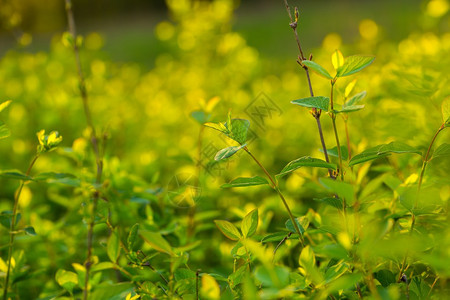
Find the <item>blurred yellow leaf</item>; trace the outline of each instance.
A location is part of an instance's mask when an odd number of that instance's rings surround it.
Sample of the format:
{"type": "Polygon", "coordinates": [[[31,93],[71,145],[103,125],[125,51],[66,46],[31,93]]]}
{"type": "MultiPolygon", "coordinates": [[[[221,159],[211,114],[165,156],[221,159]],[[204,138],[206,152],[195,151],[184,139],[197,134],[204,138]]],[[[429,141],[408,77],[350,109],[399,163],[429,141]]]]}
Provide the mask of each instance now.
{"type": "Polygon", "coordinates": [[[332,63],[335,70],[336,70],[340,67],[343,66],[344,62],[344,58],[342,54],[339,50],[335,50],[335,51],[332,55],[332,63]]]}
{"type": "Polygon", "coordinates": [[[202,277],[202,283],[201,292],[202,296],[206,299],[220,299],[220,288],[217,282],[213,277],[208,274],[204,274],[202,277]]]}

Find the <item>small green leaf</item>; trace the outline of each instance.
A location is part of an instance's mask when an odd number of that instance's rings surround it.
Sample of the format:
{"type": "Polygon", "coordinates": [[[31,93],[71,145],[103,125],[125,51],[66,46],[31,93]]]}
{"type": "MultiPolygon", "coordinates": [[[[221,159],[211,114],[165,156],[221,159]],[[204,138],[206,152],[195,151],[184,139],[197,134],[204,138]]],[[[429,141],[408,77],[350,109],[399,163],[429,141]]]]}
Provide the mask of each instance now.
{"type": "Polygon", "coordinates": [[[362,101],[365,97],[367,93],[366,94],[366,90],[355,95],[347,101],[345,103],[343,106],[344,107],[352,106],[356,105],[362,101]]]}
{"type": "Polygon", "coordinates": [[[433,159],[441,157],[450,156],[450,144],[444,143],[445,144],[441,144],[434,152],[432,156],[432,160],[433,159]]]}
{"type": "Polygon", "coordinates": [[[175,255],[170,244],[162,237],[160,233],[156,232],[153,232],[145,230],[140,230],[139,233],[142,238],[152,247],[156,250],[156,251],[165,253],[170,255],[173,256],[175,255]]]}
{"type": "Polygon", "coordinates": [[[38,234],[34,231],[36,230],[31,226],[27,226],[29,227],[25,227],[24,230],[26,234],[31,236],[35,236],[38,234]]]}
{"type": "Polygon", "coordinates": [[[110,262],[100,262],[102,263],[95,264],[92,266],[91,271],[93,272],[97,272],[109,269],[115,269],[116,267],[116,265],[114,263],[110,262]]]}
{"type": "Polygon", "coordinates": [[[354,202],[354,190],[352,185],[348,183],[331,179],[332,178],[320,178],[319,180],[322,185],[326,188],[334,193],[336,193],[341,199],[345,199],[347,205],[352,205],[354,202]]]}
{"type": "Polygon", "coordinates": [[[248,267],[246,264],[245,264],[240,267],[228,277],[228,281],[230,282],[230,286],[233,288],[240,284],[243,278],[248,267]]]}
{"type": "Polygon", "coordinates": [[[210,120],[211,116],[211,114],[207,114],[203,111],[194,111],[191,113],[191,117],[197,121],[198,123],[202,124],[202,125],[210,120]]]}
{"type": "MultiPolygon", "coordinates": [[[[285,223],[285,227],[291,232],[293,233],[297,233],[296,229],[291,220],[292,219],[288,219],[285,223]]],[[[305,231],[304,227],[301,225],[298,219],[299,218],[295,218],[295,222],[296,222],[302,236],[305,231]]]]}
{"type": "Polygon", "coordinates": [[[230,183],[224,184],[220,187],[223,188],[244,187],[251,186],[262,185],[269,184],[267,180],[264,178],[259,176],[255,176],[250,178],[244,177],[240,177],[233,180],[230,183]]]}
{"type": "Polygon", "coordinates": [[[9,129],[4,123],[0,121],[0,139],[3,139],[8,137],[12,134],[11,133],[9,129]]]}
{"type": "Polygon", "coordinates": [[[328,111],[330,99],[327,97],[321,96],[318,96],[314,97],[310,97],[294,100],[290,103],[305,107],[321,109],[321,110],[328,111]]]}
{"type": "Polygon", "coordinates": [[[232,120],[225,123],[225,127],[227,127],[229,131],[228,137],[229,137],[237,142],[241,145],[245,144],[246,142],[248,131],[250,126],[250,122],[248,120],[244,119],[232,119],[232,120]],[[231,123],[231,126],[227,125],[231,123]]]}
{"type": "Polygon", "coordinates": [[[388,156],[392,153],[396,153],[400,154],[405,153],[413,153],[421,155],[420,151],[406,144],[398,142],[390,142],[392,143],[379,145],[372,148],[366,150],[361,153],[354,156],[349,162],[349,166],[351,166],[362,163],[379,158],[388,156]]]}
{"type": "Polygon", "coordinates": [[[68,271],[61,269],[59,269],[56,274],[55,277],[57,283],[71,294],[72,294],[73,290],[73,289],[77,284],[78,286],[78,277],[76,273],[68,271]]]}
{"type": "Polygon", "coordinates": [[[258,226],[258,210],[254,209],[245,216],[242,222],[241,227],[242,234],[244,238],[249,237],[250,237],[255,234],[256,231],[258,226]]]}
{"type": "MultiPolygon", "coordinates": [[[[337,146],[334,147],[330,149],[327,149],[327,153],[329,156],[338,157],[339,157],[338,150],[337,146]]],[[[348,158],[348,151],[346,146],[341,146],[341,155],[343,160],[347,160],[348,158]]],[[[323,153],[323,149],[320,148],[319,151],[323,153]]]]}
{"type": "Polygon", "coordinates": [[[9,100],[2,102],[0,105],[0,112],[2,111],[9,106],[12,101],[13,100],[9,100]]]}
{"type": "Polygon", "coordinates": [[[328,163],[320,159],[314,158],[308,157],[310,156],[306,156],[297,159],[290,162],[284,167],[280,173],[276,175],[277,179],[282,177],[302,167],[315,167],[331,169],[336,170],[337,168],[336,164],[328,163]]]}
{"type": "Polygon", "coordinates": [[[108,256],[113,263],[117,262],[117,260],[120,254],[120,240],[115,230],[111,232],[111,233],[107,243],[107,252],[108,256]]]}
{"type": "Polygon", "coordinates": [[[226,159],[232,156],[237,152],[246,146],[245,143],[244,145],[238,146],[234,146],[228,147],[218,151],[216,155],[215,156],[215,161],[220,161],[224,159],[226,159]]]}
{"type": "Polygon", "coordinates": [[[443,101],[442,106],[442,114],[444,123],[446,127],[449,127],[450,125],[450,97],[448,97],[443,101]]]}
{"type": "Polygon", "coordinates": [[[353,56],[350,56],[345,58],[344,64],[340,67],[338,68],[336,77],[342,77],[351,75],[360,71],[371,64],[374,61],[375,57],[371,56],[364,56],[357,55],[353,56]]]}
{"type": "Polygon", "coordinates": [[[308,60],[303,60],[302,63],[303,64],[307,66],[307,67],[315,72],[320,75],[328,79],[333,79],[333,77],[329,74],[327,70],[318,64],[312,61],[308,60]]]}
{"type": "Polygon", "coordinates": [[[138,235],[139,225],[139,223],[135,223],[130,230],[127,240],[127,244],[129,252],[130,251],[132,251],[133,247],[134,244],[138,235]]]}
{"type": "Polygon", "coordinates": [[[216,225],[223,234],[228,238],[235,241],[241,239],[242,236],[241,235],[237,228],[231,223],[227,221],[223,220],[214,220],[214,221],[216,225]]]}
{"type": "Polygon", "coordinates": [[[0,172],[0,177],[11,179],[22,180],[27,181],[32,179],[31,177],[24,174],[19,171],[13,170],[9,170],[11,171],[4,171],[0,172]]]}
{"type": "Polygon", "coordinates": [[[333,111],[336,113],[348,113],[357,111],[361,110],[366,106],[364,105],[353,105],[351,106],[343,106],[340,108],[336,110],[333,111]]]}

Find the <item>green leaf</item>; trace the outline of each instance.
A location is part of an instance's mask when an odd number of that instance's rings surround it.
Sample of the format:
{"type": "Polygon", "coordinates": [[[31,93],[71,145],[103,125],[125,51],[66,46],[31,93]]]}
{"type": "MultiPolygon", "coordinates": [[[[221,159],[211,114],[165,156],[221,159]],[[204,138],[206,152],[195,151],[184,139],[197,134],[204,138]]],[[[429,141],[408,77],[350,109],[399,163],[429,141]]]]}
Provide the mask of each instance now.
{"type": "Polygon", "coordinates": [[[326,204],[338,209],[343,209],[343,203],[341,199],[332,197],[325,197],[327,198],[317,199],[313,199],[319,201],[326,204]]]}
{"type": "Polygon", "coordinates": [[[355,95],[346,102],[344,102],[346,103],[342,106],[345,107],[357,105],[360,101],[361,103],[362,99],[367,95],[366,90],[355,95]]]}
{"type": "Polygon", "coordinates": [[[336,113],[348,113],[357,111],[361,110],[366,106],[364,105],[354,105],[350,106],[343,106],[336,110],[333,111],[336,113]]]}
{"type": "Polygon", "coordinates": [[[320,178],[319,180],[322,185],[329,190],[338,195],[341,199],[345,199],[347,205],[352,205],[354,202],[354,190],[352,185],[348,183],[336,180],[334,180],[330,178],[320,178]]]}
{"type": "Polygon", "coordinates": [[[44,172],[46,173],[41,173],[32,178],[35,181],[46,181],[50,183],[56,183],[77,187],[79,187],[81,183],[80,179],[78,179],[75,175],[68,173],[67,173],[66,173],[44,172]]]}
{"type": "Polygon", "coordinates": [[[313,282],[317,284],[323,281],[323,277],[321,273],[319,271],[316,266],[316,262],[314,253],[312,249],[308,244],[306,247],[304,247],[300,255],[299,259],[299,263],[302,268],[306,271],[306,276],[312,280],[313,282]]]}
{"type": "Polygon", "coordinates": [[[278,289],[281,289],[285,287],[289,284],[289,271],[286,267],[282,266],[274,266],[270,268],[267,266],[263,266],[259,265],[255,270],[255,278],[265,287],[270,287],[278,289]]]}
{"type": "Polygon", "coordinates": [[[59,285],[69,292],[71,295],[73,291],[73,289],[77,284],[78,286],[78,277],[76,273],[68,271],[61,269],[59,269],[55,275],[55,279],[59,285]]]}
{"type": "Polygon", "coordinates": [[[267,180],[264,178],[259,176],[255,176],[250,178],[244,177],[240,177],[233,180],[230,183],[224,184],[220,187],[223,188],[244,187],[251,186],[262,185],[269,184],[267,180]]]}
{"type": "Polygon", "coordinates": [[[191,117],[197,121],[198,123],[202,124],[202,125],[210,120],[211,116],[211,114],[207,114],[203,111],[195,111],[191,112],[191,117]]]}
{"type": "Polygon", "coordinates": [[[36,236],[38,234],[34,231],[36,230],[31,226],[27,226],[29,227],[24,228],[25,233],[28,235],[32,236],[36,236]]]}
{"type": "Polygon", "coordinates": [[[241,145],[245,144],[246,142],[248,131],[250,126],[250,122],[248,120],[244,119],[232,119],[232,120],[225,123],[225,127],[227,127],[229,131],[229,132],[228,136],[232,139],[239,143],[241,145]],[[231,123],[231,126],[227,125],[231,123]]]}
{"type": "Polygon", "coordinates": [[[396,153],[400,154],[407,153],[413,153],[421,155],[420,151],[406,144],[399,142],[390,142],[392,143],[379,145],[372,148],[366,150],[361,153],[354,156],[349,162],[349,166],[351,166],[362,163],[379,158],[388,156],[392,153],[396,153]]]}
{"type": "Polygon", "coordinates": [[[215,161],[220,161],[228,158],[232,156],[247,145],[244,145],[246,144],[239,146],[234,146],[228,147],[218,151],[216,155],[215,156],[215,161]]]}
{"type": "Polygon", "coordinates": [[[97,272],[109,269],[115,269],[116,267],[116,265],[114,263],[110,262],[102,262],[100,263],[92,265],[91,272],[97,272]]]}
{"type": "MultiPolygon", "coordinates": [[[[263,237],[261,241],[262,243],[275,242],[279,242],[286,238],[287,237],[289,233],[287,232],[279,232],[275,233],[269,234],[263,237]]],[[[290,238],[292,238],[295,236],[293,235],[297,236],[297,240],[298,239],[298,235],[297,234],[291,234],[290,238]]],[[[294,231],[295,233],[295,228],[294,231]]],[[[292,233],[292,231],[290,232],[292,233]]],[[[291,223],[292,225],[292,222],[291,223]]]]}
{"type": "Polygon", "coordinates": [[[433,159],[441,157],[450,156],[450,144],[444,143],[445,144],[441,144],[434,152],[432,156],[432,160],[433,159]]]}
{"type": "Polygon", "coordinates": [[[129,252],[130,251],[132,251],[133,247],[133,246],[135,243],[136,239],[138,235],[139,225],[139,223],[135,223],[130,230],[127,240],[127,244],[129,252]]]}
{"type": "Polygon", "coordinates": [[[328,111],[330,100],[328,97],[321,96],[318,96],[314,97],[310,97],[294,100],[290,102],[293,104],[299,105],[304,107],[322,109],[320,110],[328,111]]]}
{"type": "Polygon", "coordinates": [[[202,296],[202,299],[207,299],[211,300],[220,299],[220,287],[216,280],[211,275],[207,274],[203,274],[202,277],[201,283],[201,287],[200,291],[202,296]]]}
{"type": "Polygon", "coordinates": [[[0,112],[2,111],[9,106],[12,101],[13,100],[9,100],[2,102],[0,105],[0,112]]]}
{"type": "Polygon", "coordinates": [[[247,264],[245,264],[240,267],[228,277],[228,281],[230,282],[230,286],[233,288],[240,284],[243,278],[248,267],[247,264]]]}
{"type": "Polygon", "coordinates": [[[280,173],[276,175],[277,179],[282,177],[302,167],[315,167],[331,169],[336,170],[337,166],[335,164],[329,163],[320,159],[314,158],[308,157],[310,156],[306,156],[297,159],[290,162],[284,167],[280,173]]]}
{"type": "Polygon", "coordinates": [[[328,293],[333,293],[337,292],[341,290],[353,289],[356,284],[363,278],[362,274],[358,273],[355,273],[351,274],[346,274],[338,278],[329,284],[328,289],[328,293]]]}
{"type": "Polygon", "coordinates": [[[11,133],[9,129],[4,123],[0,121],[0,139],[3,139],[8,137],[12,134],[11,133]]]}
{"type": "Polygon", "coordinates": [[[303,60],[302,63],[303,64],[307,66],[307,67],[315,72],[320,75],[328,79],[333,79],[333,77],[329,74],[327,70],[318,64],[312,61],[308,60],[303,60]]]}
{"type": "Polygon", "coordinates": [[[384,269],[375,273],[375,277],[380,283],[383,287],[386,287],[390,285],[391,284],[396,283],[396,277],[390,270],[384,269]]]}
{"type": "Polygon", "coordinates": [[[241,224],[241,230],[244,237],[244,238],[249,237],[250,237],[255,234],[256,231],[258,226],[258,209],[254,209],[245,216],[241,224]]]}
{"type": "Polygon", "coordinates": [[[140,230],[139,233],[142,238],[152,247],[156,250],[156,251],[165,253],[170,255],[173,256],[175,255],[170,244],[162,237],[160,233],[156,232],[153,232],[145,230],[140,230]]]}
{"type": "Polygon", "coordinates": [[[97,285],[94,290],[89,297],[89,299],[98,299],[119,300],[126,299],[127,294],[133,292],[133,284],[129,282],[125,282],[121,283],[116,283],[112,284],[108,283],[100,284],[97,285]]]}
{"type": "MultiPolygon", "coordinates": [[[[292,219],[288,219],[285,223],[285,227],[291,232],[293,233],[297,233],[296,229],[291,220],[292,219]]],[[[301,225],[298,219],[299,218],[295,218],[295,222],[296,222],[302,236],[305,231],[304,227],[301,225]]]]}
{"type": "Polygon", "coordinates": [[[205,123],[204,126],[215,129],[216,130],[222,133],[227,134],[228,134],[229,131],[228,130],[224,125],[225,124],[219,123],[205,123]]]}
{"type": "Polygon", "coordinates": [[[227,221],[223,220],[214,220],[214,221],[216,225],[223,234],[228,238],[236,241],[240,239],[241,239],[242,236],[241,235],[237,228],[231,223],[227,221]]]}
{"type": "Polygon", "coordinates": [[[444,123],[446,127],[450,126],[450,97],[448,97],[443,101],[442,106],[442,114],[444,123]]]}
{"type": "MultiPolygon", "coordinates": [[[[339,157],[338,153],[338,149],[337,146],[334,147],[330,149],[327,149],[327,154],[330,156],[337,157],[337,158],[339,157]]],[[[341,146],[341,153],[343,161],[348,159],[348,151],[346,146],[341,146]]],[[[320,148],[319,151],[323,153],[323,149],[320,148]]]]}
{"type": "Polygon", "coordinates": [[[340,67],[338,68],[336,76],[338,77],[342,77],[351,75],[360,71],[371,64],[374,61],[375,57],[371,56],[364,56],[357,55],[353,56],[350,56],[345,58],[344,64],[340,67]]]}
{"type": "Polygon", "coordinates": [[[113,263],[117,262],[117,260],[120,254],[120,240],[116,231],[115,230],[111,232],[111,233],[107,243],[107,252],[108,256],[113,263]]]}
{"type": "Polygon", "coordinates": [[[19,171],[13,170],[9,170],[11,171],[4,171],[0,172],[0,177],[11,179],[22,180],[27,181],[32,179],[31,177],[24,174],[19,171]]]}

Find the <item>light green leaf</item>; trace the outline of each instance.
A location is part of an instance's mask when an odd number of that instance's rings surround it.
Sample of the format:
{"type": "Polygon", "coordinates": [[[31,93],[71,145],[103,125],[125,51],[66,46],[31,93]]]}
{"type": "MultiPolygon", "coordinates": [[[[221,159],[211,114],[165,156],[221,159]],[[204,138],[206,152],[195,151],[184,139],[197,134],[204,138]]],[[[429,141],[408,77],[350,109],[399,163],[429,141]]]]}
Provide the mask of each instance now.
{"type": "Polygon", "coordinates": [[[444,123],[446,127],[450,126],[450,97],[448,97],[443,101],[442,106],[442,114],[444,123]]]}
{"type": "Polygon", "coordinates": [[[338,110],[334,110],[335,113],[348,113],[357,111],[361,110],[366,106],[364,105],[353,105],[351,106],[343,106],[339,109],[338,110]]]}
{"type": "Polygon", "coordinates": [[[12,134],[11,133],[9,129],[4,123],[0,121],[0,139],[3,139],[8,137],[12,134]]]}
{"type": "Polygon", "coordinates": [[[127,294],[132,293],[134,287],[132,283],[128,282],[124,282],[122,283],[113,283],[115,284],[108,283],[100,284],[96,286],[94,290],[89,297],[89,299],[98,299],[119,300],[126,299],[127,294]]]}
{"type": "Polygon", "coordinates": [[[329,178],[320,178],[319,180],[322,185],[329,190],[338,195],[341,199],[345,199],[347,205],[352,205],[354,202],[354,190],[352,185],[348,183],[336,180],[329,178]]]}
{"type": "Polygon", "coordinates": [[[127,240],[127,244],[129,252],[130,251],[132,251],[133,247],[134,244],[138,235],[139,225],[139,223],[135,223],[130,230],[127,240]]]}
{"type": "Polygon", "coordinates": [[[354,156],[349,162],[349,166],[351,166],[362,163],[379,158],[388,156],[393,153],[401,154],[406,153],[413,153],[421,155],[420,151],[406,144],[399,142],[390,142],[392,143],[379,145],[372,148],[366,150],[361,153],[354,156]]]}
{"type": "Polygon", "coordinates": [[[111,234],[108,240],[107,245],[107,252],[108,256],[112,262],[117,262],[117,260],[120,254],[120,240],[115,230],[111,233],[111,234]]]}
{"type": "Polygon", "coordinates": [[[343,106],[344,107],[352,106],[356,105],[362,101],[365,97],[367,93],[366,94],[366,90],[355,95],[347,101],[345,103],[343,106]]]}
{"type": "Polygon", "coordinates": [[[450,144],[444,143],[445,144],[441,144],[434,152],[432,156],[432,160],[433,159],[441,157],[450,156],[450,144]]]}
{"type": "Polygon", "coordinates": [[[215,123],[207,122],[209,123],[205,123],[204,126],[217,130],[222,133],[227,134],[228,134],[229,131],[228,130],[225,126],[224,124],[220,123],[215,123]]]}
{"type": "Polygon", "coordinates": [[[241,224],[241,230],[244,237],[244,238],[249,237],[250,237],[255,234],[256,231],[258,226],[258,210],[254,209],[245,216],[241,224]]]}
{"type": "Polygon", "coordinates": [[[339,210],[339,209],[343,209],[343,203],[341,199],[332,197],[325,197],[327,198],[317,199],[313,199],[319,201],[326,204],[336,208],[339,210]]]}
{"type": "Polygon", "coordinates": [[[71,295],[73,290],[73,289],[78,283],[78,277],[76,273],[68,271],[61,269],[59,269],[55,275],[55,279],[59,285],[69,292],[71,295]]]}
{"type": "Polygon", "coordinates": [[[244,145],[238,146],[233,146],[225,148],[217,152],[214,159],[216,160],[214,161],[220,161],[224,159],[226,159],[230,157],[240,150],[246,146],[245,143],[244,145]]]}
{"type": "Polygon", "coordinates": [[[12,101],[13,100],[9,100],[2,102],[0,105],[0,112],[2,111],[9,106],[12,101]]]}
{"type": "Polygon", "coordinates": [[[337,168],[336,164],[328,163],[320,159],[314,158],[307,156],[305,156],[292,161],[288,163],[276,177],[278,179],[302,167],[315,167],[331,169],[336,170],[337,168]]]}
{"type": "Polygon", "coordinates": [[[293,104],[299,105],[304,107],[322,109],[320,110],[328,111],[329,104],[330,100],[328,97],[320,96],[316,96],[318,97],[309,97],[291,101],[292,105],[293,104]]]}
{"type": "Polygon", "coordinates": [[[322,275],[316,266],[316,262],[314,253],[312,249],[308,244],[306,247],[304,247],[300,255],[299,259],[299,263],[301,267],[305,270],[305,275],[312,281],[316,284],[320,283],[324,280],[322,275]]]}
{"type": "MultiPolygon", "coordinates": [[[[337,146],[334,147],[330,149],[327,149],[327,153],[329,156],[338,157],[339,157],[338,153],[338,149],[337,146]]],[[[346,146],[341,146],[341,153],[343,161],[348,159],[348,151],[346,146]]],[[[323,149],[321,148],[318,150],[323,153],[323,149]]]]}
{"type": "Polygon", "coordinates": [[[303,60],[302,63],[303,64],[307,66],[307,67],[315,72],[320,75],[328,79],[333,79],[333,77],[329,74],[327,70],[315,62],[308,60],[303,60]]]}
{"type": "Polygon", "coordinates": [[[224,184],[220,187],[222,188],[243,187],[269,184],[267,180],[264,178],[259,176],[255,176],[250,178],[244,177],[240,177],[233,180],[230,183],[224,184]]]}
{"type": "Polygon", "coordinates": [[[214,220],[214,221],[216,225],[223,234],[228,238],[235,241],[241,239],[242,236],[241,235],[237,228],[231,223],[227,221],[223,220],[214,220]]]}
{"type": "Polygon", "coordinates": [[[344,64],[337,70],[337,77],[342,77],[351,75],[360,71],[371,64],[374,61],[375,57],[371,56],[364,56],[356,55],[354,56],[350,56],[345,58],[344,64]]]}
{"type": "Polygon", "coordinates": [[[141,230],[139,233],[142,238],[152,247],[157,251],[165,253],[170,255],[173,256],[175,255],[170,244],[162,237],[160,233],[148,231],[146,230],[141,230]]]}
{"type": "Polygon", "coordinates": [[[97,272],[109,269],[115,269],[116,267],[116,265],[114,263],[110,262],[102,262],[100,263],[92,265],[91,272],[97,272]]]}
{"type": "Polygon", "coordinates": [[[353,289],[356,284],[363,278],[362,274],[358,273],[353,273],[351,274],[346,274],[338,278],[329,284],[328,289],[328,293],[334,293],[342,290],[353,289]]]}

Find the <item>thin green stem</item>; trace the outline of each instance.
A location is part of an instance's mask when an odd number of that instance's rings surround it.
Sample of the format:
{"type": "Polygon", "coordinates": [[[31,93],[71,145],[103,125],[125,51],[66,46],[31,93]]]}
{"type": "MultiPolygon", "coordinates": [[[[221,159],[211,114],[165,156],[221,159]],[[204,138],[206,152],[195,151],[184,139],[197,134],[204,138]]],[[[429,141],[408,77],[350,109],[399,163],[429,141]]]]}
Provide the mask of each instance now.
{"type": "MultiPolygon", "coordinates": [[[[84,112],[88,128],[90,132],[90,141],[95,156],[96,164],[96,180],[95,182],[97,186],[101,184],[103,171],[103,156],[99,148],[99,139],[96,133],[90,110],[84,74],[82,69],[78,45],[76,40],[77,38],[75,21],[72,6],[71,0],[65,0],[65,7],[67,15],[69,30],[73,38],[73,50],[75,57],[80,89],[84,112]]],[[[87,243],[87,256],[85,264],[86,272],[83,294],[83,299],[88,300],[88,290],[91,266],[93,241],[95,221],[95,217],[98,201],[100,197],[100,192],[97,187],[92,196],[92,209],[88,226],[87,243]]]]}
{"type": "MultiPolygon", "coordinates": [[[[19,205],[20,196],[26,181],[22,180],[19,187],[15,193],[14,199],[13,212],[11,220],[9,233],[10,235],[8,247],[7,270],[5,280],[3,295],[3,300],[7,300],[7,294],[9,286],[9,282],[11,270],[11,266],[13,247],[16,232],[15,231],[17,213],[19,205]]],[[[36,154],[32,160],[26,172],[26,176],[29,176],[30,172],[38,158],[39,158],[39,154],[36,154]]]]}
{"type": "Polygon", "coordinates": [[[273,178],[268,172],[265,168],[256,158],[249,150],[246,146],[243,149],[247,152],[258,165],[266,175],[269,179],[272,184],[271,187],[276,191],[283,203],[288,213],[292,223],[296,231],[299,236],[299,239],[302,245],[304,244],[303,238],[300,230],[288,204],[286,200],[280,190],[277,184],[273,178]]]}
{"type": "Polygon", "coordinates": [[[342,181],[344,181],[344,176],[342,158],[341,148],[337,129],[336,122],[336,114],[333,112],[334,108],[333,94],[334,88],[335,80],[332,80],[331,83],[330,102],[331,112],[330,114],[332,121],[333,128],[337,146],[339,161],[339,169],[340,167],[339,173],[342,181]]]}

